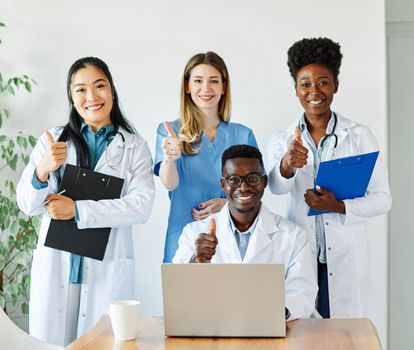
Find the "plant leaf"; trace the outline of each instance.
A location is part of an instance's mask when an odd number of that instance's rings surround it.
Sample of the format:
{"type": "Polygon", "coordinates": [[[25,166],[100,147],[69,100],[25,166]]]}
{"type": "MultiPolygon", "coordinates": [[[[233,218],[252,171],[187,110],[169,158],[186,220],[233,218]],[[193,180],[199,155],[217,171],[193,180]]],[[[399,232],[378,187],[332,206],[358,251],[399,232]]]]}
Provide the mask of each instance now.
{"type": "Polygon", "coordinates": [[[29,144],[28,139],[29,138],[24,137],[22,142],[24,150],[26,151],[28,147],[29,144]]]}
{"type": "MultiPolygon", "coordinates": [[[[8,169],[6,173],[1,172],[0,197],[0,269],[3,279],[3,284],[0,288],[0,308],[4,308],[7,300],[7,305],[19,303],[23,314],[28,314],[29,310],[28,302],[30,283],[30,268],[33,250],[36,246],[38,237],[37,232],[40,226],[40,217],[28,217],[19,210],[16,200],[15,184],[11,179],[15,178],[8,169]]],[[[8,165],[11,170],[15,171],[20,162],[27,163],[29,159],[29,147],[35,147],[37,141],[36,137],[19,132],[17,136],[0,135],[0,153],[1,169],[8,165]]],[[[0,72],[0,95],[14,95],[22,87],[31,94],[33,85],[37,85],[36,81],[26,75],[12,77],[6,79],[0,72]]],[[[0,104],[0,130],[6,118],[9,118],[9,111],[0,104]]],[[[4,23],[0,21],[0,27],[5,27],[4,23]]]]}
{"type": "Polygon", "coordinates": [[[28,315],[29,313],[29,307],[28,303],[25,302],[21,304],[21,310],[23,315],[28,315]]]}
{"type": "Polygon", "coordinates": [[[6,264],[6,260],[5,257],[1,256],[0,257],[0,270],[1,272],[4,268],[6,264]]]}
{"type": "Polygon", "coordinates": [[[5,305],[5,300],[4,295],[2,291],[0,291],[0,308],[4,309],[5,305]]]}
{"type": "Polygon", "coordinates": [[[18,145],[21,146],[22,146],[22,139],[23,137],[22,136],[18,136],[16,140],[18,145]]]}
{"type": "MultiPolygon", "coordinates": [[[[19,230],[19,223],[18,221],[14,221],[10,227],[10,233],[13,235],[17,234],[17,233],[19,230]]],[[[0,269],[1,271],[1,267],[0,269]]]]}
{"type": "Polygon", "coordinates": [[[30,93],[31,93],[32,88],[30,83],[29,81],[25,81],[24,85],[26,90],[30,93]]]}
{"type": "Polygon", "coordinates": [[[6,91],[11,94],[14,95],[15,95],[15,92],[13,88],[9,83],[6,87],[6,91]]]}
{"type": "Polygon", "coordinates": [[[10,161],[9,160],[9,165],[12,170],[15,171],[16,169],[18,157],[17,154],[14,154],[14,155],[10,161]]]}
{"type": "Polygon", "coordinates": [[[35,137],[31,135],[29,135],[28,139],[31,146],[33,147],[35,146],[37,141],[35,137]]]}

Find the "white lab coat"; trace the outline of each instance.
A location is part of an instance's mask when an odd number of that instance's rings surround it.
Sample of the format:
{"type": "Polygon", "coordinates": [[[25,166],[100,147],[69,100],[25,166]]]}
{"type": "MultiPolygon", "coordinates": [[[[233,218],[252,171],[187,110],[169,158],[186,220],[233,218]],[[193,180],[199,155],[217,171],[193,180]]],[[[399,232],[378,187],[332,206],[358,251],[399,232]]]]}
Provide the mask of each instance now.
{"type": "MultiPolygon", "coordinates": [[[[380,153],[367,189],[366,195],[360,198],[345,200],[346,215],[334,213],[323,214],[324,223],[329,284],[330,312],[331,317],[360,317],[366,315],[366,310],[369,282],[369,269],[368,246],[366,230],[366,222],[368,218],[387,213],[390,209],[392,201],[385,167],[380,153]]],[[[314,269],[317,270],[317,261],[315,223],[315,216],[307,216],[309,208],[304,199],[305,190],[314,187],[314,162],[312,152],[308,153],[307,163],[302,169],[297,169],[294,176],[288,180],[282,177],[279,169],[280,163],[294,137],[295,124],[285,132],[278,132],[271,136],[268,145],[265,163],[269,178],[269,186],[272,193],[277,194],[288,194],[287,218],[298,224],[307,230],[312,248],[314,269]]],[[[330,137],[327,141],[329,148],[323,152],[323,161],[371,152],[380,150],[376,140],[369,128],[343,117],[336,112],[338,119],[335,133],[338,138],[338,146],[334,149],[334,137],[330,137]]],[[[302,137],[305,147],[309,148],[306,140],[302,137]]]]}
{"type": "Polygon", "coordinates": [[[317,290],[316,274],[312,267],[312,261],[310,248],[305,231],[295,224],[276,214],[270,212],[262,202],[256,227],[252,235],[243,261],[235,237],[230,226],[230,217],[228,203],[223,207],[221,211],[204,220],[190,223],[186,225],[180,237],[178,249],[172,263],[188,263],[195,252],[195,241],[199,233],[207,233],[210,217],[215,217],[217,226],[216,235],[218,241],[215,254],[210,263],[271,263],[284,264],[285,274],[285,296],[286,306],[291,314],[289,320],[300,318],[308,318],[315,309],[315,301],[317,290]]]}
{"type": "MultiPolygon", "coordinates": [[[[134,297],[134,260],[132,230],[132,225],[145,222],[149,218],[154,198],[154,187],[151,155],[146,142],[140,136],[129,134],[126,130],[120,129],[125,141],[117,134],[97,163],[95,171],[123,178],[125,180],[120,199],[95,201],[91,200],[76,201],[80,219],[77,224],[79,229],[103,227],[112,227],[103,262],[85,257],[81,291],[78,330],[78,337],[93,327],[102,315],[107,312],[111,300],[118,299],[130,299],[134,297]]],[[[29,321],[30,334],[44,341],[63,345],[64,341],[70,267],[70,253],[43,246],[50,221],[42,204],[48,194],[59,192],[54,175],[49,177],[48,188],[37,190],[31,184],[33,174],[47,147],[47,140],[43,134],[31,154],[29,163],[25,169],[17,186],[17,201],[22,211],[29,215],[43,214],[37,247],[34,251],[31,274],[29,321]]],[[[76,165],[76,152],[73,144],[68,141],[66,164],[76,165]]],[[[54,128],[50,131],[56,141],[62,130],[62,128],[54,128]]]]}

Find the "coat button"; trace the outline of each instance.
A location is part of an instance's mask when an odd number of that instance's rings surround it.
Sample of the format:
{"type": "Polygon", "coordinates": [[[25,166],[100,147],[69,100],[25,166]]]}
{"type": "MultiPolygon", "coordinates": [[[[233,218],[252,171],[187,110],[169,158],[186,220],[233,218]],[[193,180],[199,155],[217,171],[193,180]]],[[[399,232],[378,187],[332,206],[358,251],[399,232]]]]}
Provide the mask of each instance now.
{"type": "Polygon", "coordinates": [[[329,246],[328,249],[330,251],[333,249],[329,246]]]}
{"type": "Polygon", "coordinates": [[[329,222],[326,222],[325,225],[329,225],[329,222]]]}
{"type": "Polygon", "coordinates": [[[329,274],[329,276],[332,276],[333,275],[331,271],[329,274]]]}

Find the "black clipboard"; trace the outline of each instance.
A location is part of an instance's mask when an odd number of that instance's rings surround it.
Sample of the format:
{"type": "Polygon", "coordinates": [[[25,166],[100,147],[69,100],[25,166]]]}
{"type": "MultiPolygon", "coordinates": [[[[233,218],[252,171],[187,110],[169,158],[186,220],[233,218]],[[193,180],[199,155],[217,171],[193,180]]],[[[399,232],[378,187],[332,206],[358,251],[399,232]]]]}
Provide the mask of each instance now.
{"type": "MultiPolygon", "coordinates": [[[[65,220],[56,220],[52,219],[47,234],[45,242],[45,246],[69,252],[99,260],[103,260],[111,228],[100,228],[78,229],[75,219],[65,220]]],[[[114,199],[119,198],[123,187],[124,179],[96,172],[68,164],[65,168],[59,190],[65,190],[64,195],[74,200],[91,200],[114,199]]]]}

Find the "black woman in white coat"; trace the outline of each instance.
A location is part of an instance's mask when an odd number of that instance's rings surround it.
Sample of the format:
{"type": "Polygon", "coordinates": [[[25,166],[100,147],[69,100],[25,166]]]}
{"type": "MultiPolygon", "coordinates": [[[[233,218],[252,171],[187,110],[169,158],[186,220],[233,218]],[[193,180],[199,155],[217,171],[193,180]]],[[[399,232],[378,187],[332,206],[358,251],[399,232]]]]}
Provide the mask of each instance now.
{"type": "Polygon", "coordinates": [[[305,112],[288,130],[276,133],[270,137],[267,149],[266,166],[268,173],[270,190],[276,194],[288,194],[288,208],[287,217],[307,230],[312,249],[314,267],[318,274],[319,292],[317,302],[317,309],[324,318],[335,317],[360,317],[365,315],[369,283],[369,265],[366,226],[368,218],[387,213],[391,206],[391,196],[385,167],[380,154],[364,197],[346,200],[337,200],[332,192],[322,188],[318,189],[319,195],[313,191],[315,176],[320,162],[338,158],[362,154],[379,150],[377,142],[369,128],[344,117],[331,110],[331,104],[339,86],[338,77],[342,56],[339,45],[326,38],[304,39],[294,44],[288,51],[288,65],[295,84],[296,94],[305,112]],[[309,208],[328,212],[317,216],[307,216],[309,208]]]}

